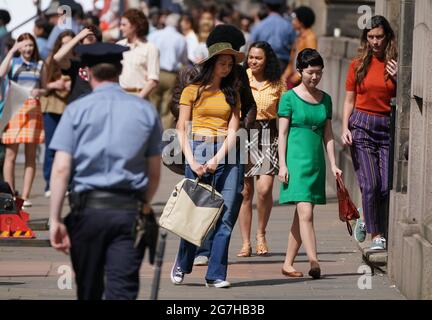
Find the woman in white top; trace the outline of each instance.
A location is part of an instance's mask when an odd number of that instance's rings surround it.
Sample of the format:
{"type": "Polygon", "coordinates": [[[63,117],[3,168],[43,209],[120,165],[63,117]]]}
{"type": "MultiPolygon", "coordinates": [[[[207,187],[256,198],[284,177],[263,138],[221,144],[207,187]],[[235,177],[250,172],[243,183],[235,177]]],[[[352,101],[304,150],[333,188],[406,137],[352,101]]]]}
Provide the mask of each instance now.
{"type": "Polygon", "coordinates": [[[125,39],[118,41],[117,44],[129,47],[131,49],[123,54],[124,59],[122,60],[123,68],[119,81],[120,85],[125,91],[133,93],[146,100],[158,84],[160,68],[159,63],[159,51],[155,45],[147,41],[146,37],[149,29],[149,23],[144,13],[136,9],[129,9],[124,14],[121,19],[120,29],[125,37],[125,39]]]}

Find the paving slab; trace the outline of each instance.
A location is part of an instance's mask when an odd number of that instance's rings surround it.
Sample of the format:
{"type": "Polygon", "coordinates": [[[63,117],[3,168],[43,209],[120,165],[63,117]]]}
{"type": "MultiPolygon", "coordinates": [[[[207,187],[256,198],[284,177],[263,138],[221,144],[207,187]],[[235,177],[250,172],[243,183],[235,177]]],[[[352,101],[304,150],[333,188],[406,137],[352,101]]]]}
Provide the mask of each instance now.
{"type": "MultiPolygon", "coordinates": [[[[378,271],[372,276],[371,270],[362,259],[362,252],[353,238],[348,235],[345,224],[338,220],[337,202],[332,190],[328,189],[328,205],[316,207],[315,219],[318,253],[323,275],[320,280],[313,280],[309,277],[294,279],[283,276],[281,270],[285,255],[288,237],[295,206],[278,206],[279,185],[276,181],[274,188],[275,203],[267,230],[267,238],[271,253],[263,257],[254,255],[248,258],[240,258],[235,255],[241,247],[241,240],[238,224],[234,227],[229,253],[228,279],[232,284],[232,289],[222,289],[206,288],[204,282],[206,267],[195,267],[190,275],[186,275],[184,285],[176,286],[171,283],[169,273],[179,245],[178,237],[168,234],[161,276],[159,299],[190,300],[283,300],[300,299],[319,300],[323,299],[376,300],[388,299],[393,300],[405,299],[386,275],[378,271]]],[[[69,289],[59,284],[67,272],[71,270],[69,257],[49,247],[7,247],[0,244],[0,299],[76,299],[74,280],[69,289]]],[[[42,228],[48,216],[49,199],[43,197],[44,185],[41,168],[38,167],[32,199],[33,207],[28,210],[36,228],[42,228]]],[[[163,167],[161,183],[154,202],[158,212],[162,209],[174,186],[181,178],[163,167]]],[[[148,265],[147,256],[140,270],[140,286],[139,299],[149,299],[154,272],[154,266],[148,265]]],[[[301,249],[295,263],[297,269],[307,275],[309,265],[305,251],[301,249]]],[[[40,235],[39,240],[48,240],[47,231],[35,231],[40,235]]],[[[18,189],[22,180],[22,166],[18,164],[18,189]]],[[[256,209],[254,209],[252,236],[256,231],[256,209]]],[[[66,199],[62,215],[67,215],[68,209],[66,199]]],[[[255,240],[251,241],[254,249],[255,240]]]]}

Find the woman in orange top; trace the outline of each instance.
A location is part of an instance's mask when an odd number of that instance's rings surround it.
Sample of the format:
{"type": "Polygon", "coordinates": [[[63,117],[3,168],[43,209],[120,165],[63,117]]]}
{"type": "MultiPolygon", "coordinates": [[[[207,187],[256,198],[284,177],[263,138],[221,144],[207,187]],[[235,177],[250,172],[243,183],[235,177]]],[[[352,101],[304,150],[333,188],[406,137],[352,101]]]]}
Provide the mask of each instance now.
{"type": "Polygon", "coordinates": [[[385,214],[388,201],[388,171],[390,136],[390,101],[396,94],[397,55],[395,35],[388,21],[383,16],[373,16],[370,22],[370,27],[363,30],[358,58],[354,59],[349,68],[346,83],[346,96],[344,104],[342,143],[351,146],[352,159],[362,195],[364,222],[359,219],[356,224],[355,231],[355,239],[360,242],[364,241],[367,233],[372,234],[372,250],[385,249],[385,214]]]}
{"type": "Polygon", "coordinates": [[[252,251],[250,239],[252,216],[252,201],[254,193],[254,177],[256,177],[258,223],[256,237],[256,255],[264,255],[268,253],[268,248],[265,236],[266,228],[270,215],[273,203],[272,193],[274,177],[279,172],[278,153],[277,108],[281,96],[285,89],[280,78],[281,73],[277,57],[269,43],[262,41],[257,41],[250,46],[247,58],[248,68],[247,72],[252,93],[257,106],[257,113],[255,127],[251,132],[250,140],[248,142],[249,163],[246,167],[243,195],[243,200],[239,215],[240,229],[243,241],[243,245],[237,256],[242,257],[249,257],[252,251]]]}
{"type": "Polygon", "coordinates": [[[312,9],[304,5],[293,10],[292,15],[292,24],[294,28],[298,33],[294,46],[292,47],[290,61],[286,69],[283,74],[282,78],[288,89],[295,87],[301,83],[301,76],[296,69],[296,58],[301,51],[307,48],[317,49],[317,37],[312,28],[315,22],[315,15],[312,9]]]}

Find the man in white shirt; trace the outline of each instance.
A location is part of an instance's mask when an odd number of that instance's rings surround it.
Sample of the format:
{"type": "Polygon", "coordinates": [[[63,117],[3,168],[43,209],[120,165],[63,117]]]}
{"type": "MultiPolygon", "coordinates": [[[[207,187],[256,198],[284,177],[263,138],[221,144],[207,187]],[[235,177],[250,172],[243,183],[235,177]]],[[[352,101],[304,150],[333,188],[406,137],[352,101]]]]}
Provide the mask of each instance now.
{"type": "Polygon", "coordinates": [[[174,119],[169,109],[169,103],[172,97],[172,89],[175,85],[177,76],[179,70],[188,63],[187,50],[187,43],[183,35],[177,31],[177,28],[180,20],[180,16],[174,13],[167,16],[165,23],[166,27],[164,29],[156,31],[149,35],[149,42],[155,44],[160,53],[160,79],[158,87],[153,91],[150,97],[150,101],[155,105],[160,115],[164,129],[172,128],[174,119]]]}

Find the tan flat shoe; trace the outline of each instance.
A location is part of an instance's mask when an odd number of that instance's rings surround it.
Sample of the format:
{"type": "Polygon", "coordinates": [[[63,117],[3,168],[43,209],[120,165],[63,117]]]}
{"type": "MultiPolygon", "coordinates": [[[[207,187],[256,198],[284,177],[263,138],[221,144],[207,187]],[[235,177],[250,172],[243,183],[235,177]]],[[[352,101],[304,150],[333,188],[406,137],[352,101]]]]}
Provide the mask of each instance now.
{"type": "Polygon", "coordinates": [[[266,255],[268,252],[269,251],[267,243],[265,236],[265,234],[262,234],[258,235],[257,233],[256,239],[257,243],[256,244],[256,254],[259,255],[266,255]]]}
{"type": "Polygon", "coordinates": [[[289,272],[285,270],[282,267],[282,274],[288,277],[299,278],[304,276],[302,272],[297,271],[293,271],[289,272]]]}
{"type": "Polygon", "coordinates": [[[238,251],[237,257],[250,257],[252,253],[252,249],[250,245],[250,244],[248,245],[243,245],[243,246],[239,252],[238,251]]]}

